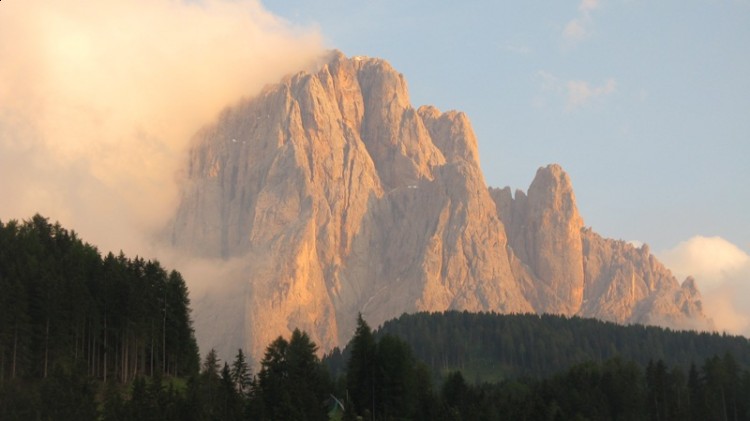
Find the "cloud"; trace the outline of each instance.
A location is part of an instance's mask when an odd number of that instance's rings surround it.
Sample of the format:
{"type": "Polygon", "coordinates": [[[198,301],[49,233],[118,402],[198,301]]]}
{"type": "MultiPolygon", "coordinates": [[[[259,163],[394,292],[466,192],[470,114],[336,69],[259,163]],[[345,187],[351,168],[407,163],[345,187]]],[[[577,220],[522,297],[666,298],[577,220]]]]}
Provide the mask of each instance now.
{"type": "Polygon", "coordinates": [[[265,10],[257,0],[220,1],[216,0],[186,2],[175,0],[95,1],[73,0],[62,3],[26,0],[19,2],[4,2],[0,8],[0,195],[0,220],[29,218],[35,211],[63,223],[106,251],[124,249],[127,253],[141,252],[149,246],[148,234],[163,226],[177,202],[177,180],[193,132],[212,120],[222,108],[254,93],[284,75],[313,65],[323,55],[322,38],[316,29],[294,27],[265,10]]]}
{"type": "Polygon", "coordinates": [[[581,41],[590,35],[590,30],[589,28],[592,23],[592,12],[600,7],[600,3],[599,0],[582,0],[579,4],[578,9],[579,13],[577,17],[570,20],[564,27],[562,33],[563,39],[567,42],[567,46],[571,46],[581,41]]]}
{"type": "Polygon", "coordinates": [[[587,34],[587,31],[583,24],[577,19],[573,19],[566,24],[563,30],[563,36],[566,40],[575,41],[579,41],[585,38],[587,34]]]}
{"type": "Polygon", "coordinates": [[[735,245],[720,237],[710,237],[696,236],[675,246],[675,247],[657,254],[659,258],[680,280],[688,276],[693,276],[703,295],[704,309],[708,316],[713,318],[718,328],[731,333],[750,336],[750,255],[735,245]]]}
{"type": "Polygon", "coordinates": [[[571,110],[578,108],[599,97],[610,95],[616,91],[616,82],[613,78],[609,78],[601,86],[592,86],[589,82],[577,80],[571,80],[566,83],[567,98],[566,109],[571,110]]]}
{"type": "Polygon", "coordinates": [[[600,5],[600,1],[598,0],[582,0],[580,4],[579,5],[579,11],[583,14],[587,14],[594,10],[598,9],[600,5]]]}
{"type": "MultiPolygon", "coordinates": [[[[586,105],[599,98],[614,94],[617,90],[617,84],[615,78],[607,78],[601,85],[597,86],[593,85],[589,82],[580,80],[569,80],[565,81],[549,72],[543,70],[537,72],[536,76],[539,82],[540,93],[546,96],[553,94],[561,99],[565,103],[564,107],[566,111],[573,111],[586,105]]],[[[540,94],[531,101],[535,106],[540,107],[546,106],[547,102],[540,94]]]]}

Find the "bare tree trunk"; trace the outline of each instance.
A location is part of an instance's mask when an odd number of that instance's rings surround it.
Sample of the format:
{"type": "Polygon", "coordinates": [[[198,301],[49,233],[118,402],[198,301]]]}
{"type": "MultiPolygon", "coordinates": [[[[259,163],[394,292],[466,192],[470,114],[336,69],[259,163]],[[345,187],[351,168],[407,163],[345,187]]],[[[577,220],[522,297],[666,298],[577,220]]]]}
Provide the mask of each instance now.
{"type": "Polygon", "coordinates": [[[87,347],[88,349],[86,362],[87,364],[87,369],[89,376],[93,375],[93,365],[92,361],[93,355],[93,342],[91,332],[92,329],[89,329],[89,336],[87,342],[87,347]]]}
{"type": "Polygon", "coordinates": [[[104,366],[103,375],[103,382],[106,383],[107,381],[107,374],[108,370],[107,363],[107,350],[108,352],[107,345],[107,320],[106,315],[105,313],[104,322],[104,345],[103,362],[104,366]]]}
{"type": "Polygon", "coordinates": [[[150,348],[150,375],[153,376],[154,360],[154,324],[152,319],[151,324],[151,338],[150,343],[151,341],[150,348]]]}
{"type": "Polygon", "coordinates": [[[97,338],[95,334],[92,334],[93,338],[92,362],[93,374],[94,377],[98,377],[98,359],[97,338]]]}
{"type": "Polygon", "coordinates": [[[78,328],[76,328],[76,331],[74,343],[74,362],[77,362],[78,356],[78,349],[79,333],[80,333],[78,328]]]}
{"type": "Polygon", "coordinates": [[[166,356],[166,322],[167,308],[166,293],[167,289],[165,286],[164,293],[164,304],[163,315],[162,338],[162,371],[165,375],[167,373],[166,356]]]}
{"type": "Polygon", "coordinates": [[[122,344],[122,382],[123,384],[127,383],[128,379],[128,352],[127,339],[127,335],[125,332],[122,344]]]}
{"type": "MultiPolygon", "coordinates": [[[[143,372],[146,370],[139,370],[139,353],[140,355],[138,342],[137,338],[134,342],[133,352],[134,356],[134,362],[133,367],[134,369],[133,374],[133,378],[136,378],[138,376],[139,372],[143,372]]],[[[140,362],[143,366],[144,360],[144,358],[140,358],[140,362]]]]}
{"type": "Polygon", "coordinates": [[[43,378],[47,379],[48,369],[48,350],[49,328],[49,318],[46,319],[45,338],[45,346],[44,367],[44,371],[43,378]]]}
{"type": "Polygon", "coordinates": [[[12,362],[11,379],[15,379],[16,378],[17,356],[17,348],[18,334],[17,329],[18,331],[17,325],[14,331],[14,336],[13,355],[12,362]]]}

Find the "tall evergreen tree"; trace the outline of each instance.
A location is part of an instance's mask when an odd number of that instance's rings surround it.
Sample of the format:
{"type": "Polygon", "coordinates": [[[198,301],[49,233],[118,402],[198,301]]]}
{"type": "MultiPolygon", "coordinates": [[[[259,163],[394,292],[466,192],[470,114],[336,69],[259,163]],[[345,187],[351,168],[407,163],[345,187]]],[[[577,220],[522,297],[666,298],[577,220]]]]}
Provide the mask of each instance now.
{"type": "Polygon", "coordinates": [[[238,352],[232,364],[231,371],[231,377],[235,388],[240,395],[245,395],[249,392],[252,381],[249,365],[243,352],[242,349],[238,349],[238,352]]]}
{"type": "Polygon", "coordinates": [[[411,418],[416,406],[415,375],[415,361],[408,345],[398,338],[392,335],[384,335],[377,343],[377,357],[376,384],[378,400],[377,405],[377,413],[386,418],[411,418]]]}
{"type": "Polygon", "coordinates": [[[376,344],[371,330],[369,326],[359,313],[357,320],[357,326],[354,336],[350,342],[349,346],[351,350],[351,354],[347,366],[346,374],[348,395],[357,413],[362,414],[365,410],[374,411],[376,403],[376,398],[375,369],[377,365],[376,356],[376,344]]]}

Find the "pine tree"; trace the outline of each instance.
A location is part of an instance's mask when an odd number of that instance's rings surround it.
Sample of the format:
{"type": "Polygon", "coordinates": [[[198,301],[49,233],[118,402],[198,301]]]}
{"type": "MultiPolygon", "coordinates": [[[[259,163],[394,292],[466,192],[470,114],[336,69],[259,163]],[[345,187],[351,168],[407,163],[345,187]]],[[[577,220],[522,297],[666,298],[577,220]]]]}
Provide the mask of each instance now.
{"type": "Polygon", "coordinates": [[[414,370],[415,362],[408,345],[397,337],[390,335],[384,335],[378,342],[377,347],[376,394],[378,398],[376,410],[382,416],[388,418],[410,418],[415,409],[414,370]]]}
{"type": "Polygon", "coordinates": [[[242,349],[238,349],[238,352],[232,364],[231,371],[231,376],[235,389],[242,395],[246,395],[249,391],[252,380],[250,369],[242,349]]]}
{"type": "Polygon", "coordinates": [[[286,354],[289,343],[282,337],[280,336],[268,346],[261,362],[261,369],[258,375],[259,400],[261,400],[264,413],[264,418],[271,419],[294,419],[290,391],[288,382],[289,370],[286,354]]]}
{"type": "Polygon", "coordinates": [[[350,343],[351,355],[347,365],[347,388],[351,401],[347,404],[353,404],[355,409],[358,414],[363,414],[366,409],[374,413],[376,402],[375,392],[376,388],[375,379],[375,368],[377,364],[376,357],[376,344],[371,329],[359,313],[355,333],[350,343]]]}
{"type": "Polygon", "coordinates": [[[286,357],[289,369],[289,388],[292,392],[292,402],[297,414],[305,414],[305,418],[309,420],[327,420],[327,415],[322,402],[326,401],[331,388],[324,373],[324,369],[316,355],[317,347],[305,332],[295,329],[290,339],[286,357]]]}

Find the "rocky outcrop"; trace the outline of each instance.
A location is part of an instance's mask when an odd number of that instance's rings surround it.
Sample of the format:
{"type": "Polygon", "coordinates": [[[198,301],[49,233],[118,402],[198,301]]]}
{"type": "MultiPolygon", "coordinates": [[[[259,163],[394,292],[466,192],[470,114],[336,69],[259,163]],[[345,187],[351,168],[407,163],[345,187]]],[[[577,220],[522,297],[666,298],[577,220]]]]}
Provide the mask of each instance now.
{"type": "Polygon", "coordinates": [[[694,287],[677,288],[653,257],[597,237],[582,226],[569,178],[557,165],[540,169],[527,194],[487,188],[479,164],[476,139],[466,114],[425,106],[416,110],[410,104],[405,79],[383,60],[334,54],[316,73],[299,73],[226,110],[216,123],[198,133],[189,158],[181,202],[165,236],[173,246],[191,255],[243,262],[217,292],[195,298],[197,335],[202,348],[215,347],[226,357],[236,352],[237,340],[257,360],[268,343],[298,327],[306,330],[323,351],[349,340],[358,311],[374,326],[403,312],[457,309],[506,312],[546,312],[589,315],[620,321],[668,322],[703,318],[694,287]],[[622,296],[633,276],[639,277],[638,293],[622,296]]]}
{"type": "Polygon", "coordinates": [[[691,278],[686,279],[681,286],[669,270],[652,255],[647,245],[637,248],[626,242],[603,238],[588,228],[582,231],[583,242],[585,279],[584,303],[580,315],[623,323],[655,324],[675,328],[705,330],[711,328],[711,324],[702,314],[701,297],[691,278]]]}
{"type": "Polygon", "coordinates": [[[516,257],[524,263],[533,280],[524,284],[524,293],[530,299],[535,311],[568,315],[575,314],[581,309],[584,286],[584,276],[581,231],[584,222],[578,213],[571,183],[567,174],[556,164],[539,169],[526,195],[522,191],[517,192],[515,201],[511,198],[509,189],[500,190],[490,189],[498,210],[498,215],[505,224],[510,240],[510,245],[516,257]]]}
{"type": "Polygon", "coordinates": [[[522,281],[524,295],[529,298],[536,312],[545,312],[596,318],[621,323],[655,324],[675,328],[705,330],[712,329],[712,324],[702,312],[701,297],[691,278],[680,285],[671,272],[652,255],[647,245],[637,248],[627,242],[603,238],[585,226],[577,210],[570,178],[557,164],[539,169],[526,195],[523,191],[517,191],[514,199],[509,188],[490,189],[500,219],[504,223],[510,239],[511,255],[516,278],[522,281]]]}

